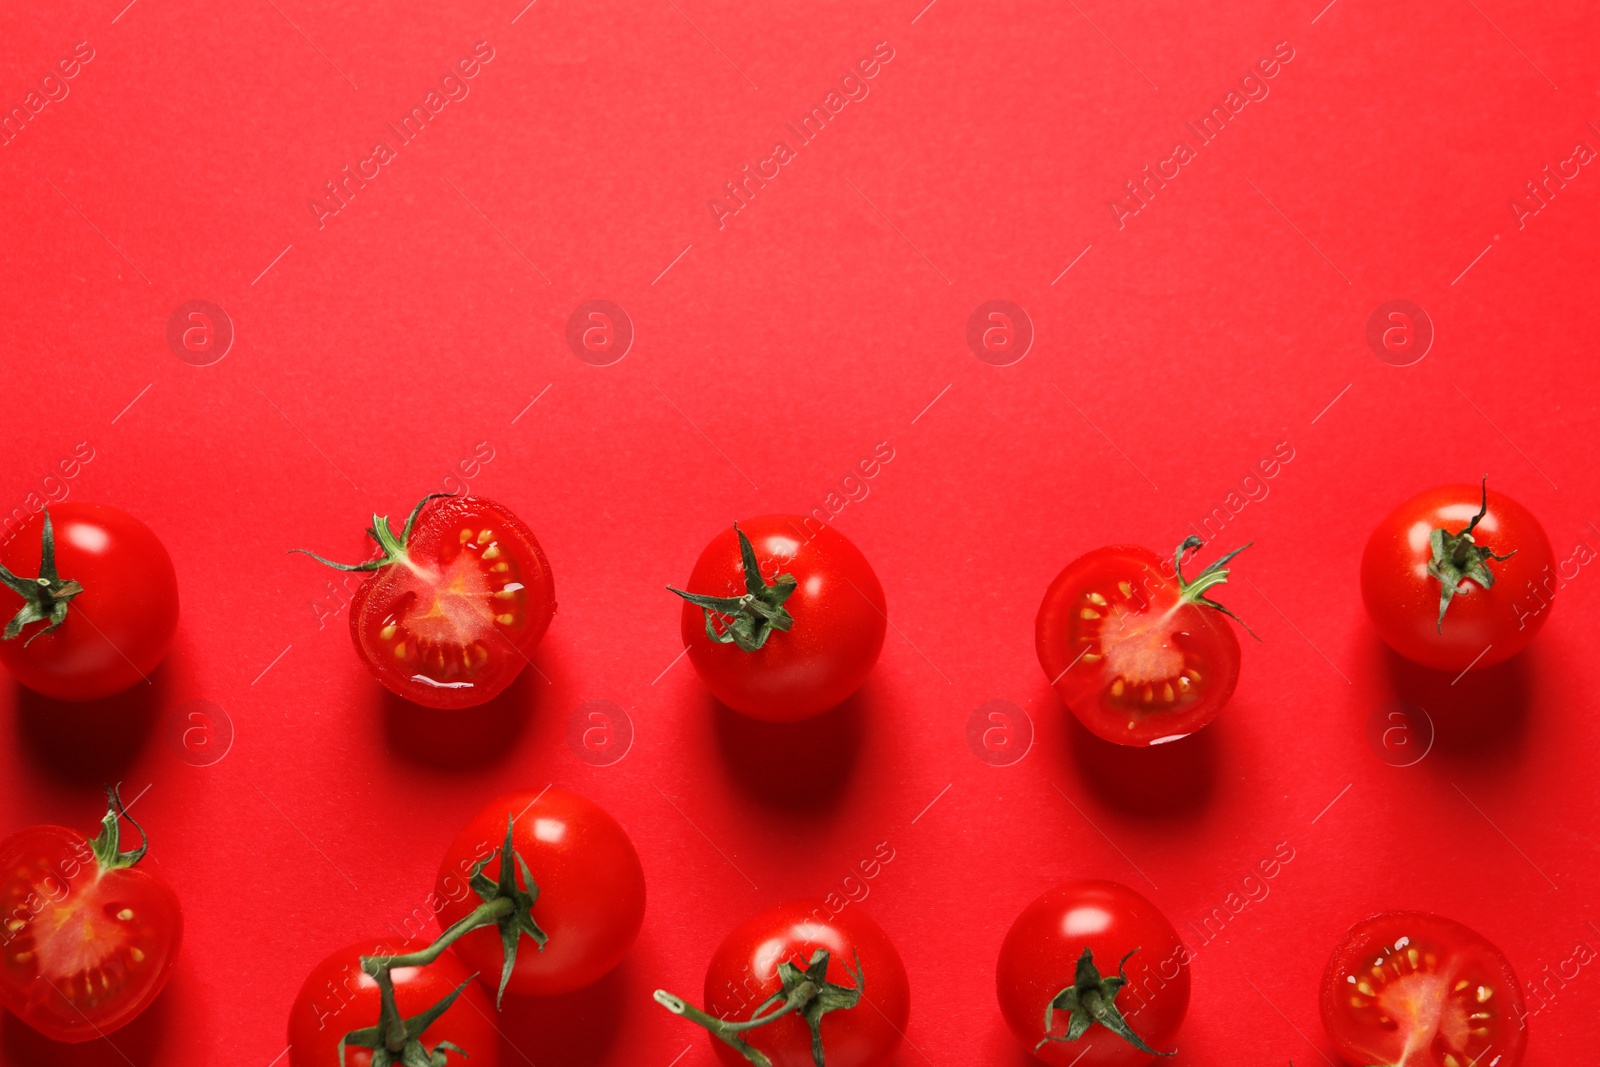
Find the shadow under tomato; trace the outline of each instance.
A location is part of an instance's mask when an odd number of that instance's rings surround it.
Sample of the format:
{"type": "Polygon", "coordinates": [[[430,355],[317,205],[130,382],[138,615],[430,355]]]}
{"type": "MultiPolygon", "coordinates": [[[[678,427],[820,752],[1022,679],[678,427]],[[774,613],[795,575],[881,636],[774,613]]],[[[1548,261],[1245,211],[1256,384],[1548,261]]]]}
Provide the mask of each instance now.
{"type": "Polygon", "coordinates": [[[1136,747],[1111,743],[1092,733],[1066,708],[1055,702],[1067,724],[1063,737],[1080,777],[1106,805],[1127,813],[1141,815],[1193,814],[1207,802],[1214,788],[1216,756],[1215,735],[1220,726],[1216,721],[1189,737],[1155,746],[1136,747]]]}
{"type": "Polygon", "coordinates": [[[625,958],[619,966],[595,983],[574,993],[545,997],[523,997],[507,994],[496,1022],[501,1032],[501,1062],[508,1064],[528,1062],[560,1064],[566,1067],[590,1067],[607,1061],[623,1025],[618,1014],[636,1009],[635,1004],[653,1008],[649,993],[634,971],[631,959],[625,958]]]}
{"type": "Polygon", "coordinates": [[[67,783],[97,785],[116,781],[140,755],[166,705],[167,668],[163,665],[152,672],[148,679],[119,694],[99,700],[77,703],[54,700],[17,684],[18,728],[23,746],[35,757],[30,762],[67,783]]]}
{"type": "Polygon", "coordinates": [[[0,1010],[0,1053],[6,1063],[26,1064],[30,1067],[126,1067],[130,1063],[138,1067],[153,1067],[171,1061],[166,1039],[168,990],[157,997],[145,1011],[125,1026],[104,1037],[81,1043],[64,1043],[50,1040],[7,1012],[0,1010]]]}
{"type": "Polygon", "coordinates": [[[858,760],[867,717],[871,715],[874,702],[868,692],[871,682],[835,708],[809,719],[791,723],[766,722],[744,715],[708,697],[716,736],[729,775],[745,795],[758,802],[785,809],[826,812],[837,804],[858,760]]]}
{"type": "Polygon", "coordinates": [[[1528,692],[1532,666],[1529,659],[1539,653],[1532,647],[1500,664],[1461,672],[1440,672],[1414,664],[1394,652],[1373,635],[1393,696],[1424,708],[1434,728],[1434,751],[1465,757],[1491,757],[1497,762],[1519,749],[1524,738],[1528,705],[1528,692]]]}
{"type": "Polygon", "coordinates": [[[522,736],[542,690],[549,687],[533,667],[525,668],[503,692],[482,705],[445,711],[421,706],[380,687],[384,730],[389,746],[398,754],[414,762],[445,770],[465,770],[488,766],[508,757],[522,736]]]}

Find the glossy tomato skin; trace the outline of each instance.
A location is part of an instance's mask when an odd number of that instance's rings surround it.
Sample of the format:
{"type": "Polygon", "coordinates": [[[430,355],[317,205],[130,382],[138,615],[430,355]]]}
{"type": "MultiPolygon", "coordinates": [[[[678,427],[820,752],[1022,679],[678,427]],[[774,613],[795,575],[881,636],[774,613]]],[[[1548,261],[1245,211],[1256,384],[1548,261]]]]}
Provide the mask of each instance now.
{"type": "MultiPolygon", "coordinates": [[[[1103,976],[1115,976],[1118,964],[1129,951],[1139,949],[1125,964],[1128,982],[1114,1001],[1133,1031],[1160,1053],[1172,1051],[1190,999],[1189,953],[1169,921],[1147,898],[1115,882],[1079,879],[1058,885],[1031,902],[1013,924],[1001,946],[997,966],[997,992],[1002,1012],[1012,1032],[1029,1052],[1045,1037],[1044,1010],[1063,989],[1073,985],[1078,960],[1086,946],[1093,951],[1093,962],[1103,976]]],[[[1137,1067],[1155,1059],[1099,1024],[1075,1041],[1052,1041],[1033,1053],[1042,1061],[1060,1067],[1137,1067]]],[[[1067,1016],[1057,1013],[1052,1030],[1058,1037],[1066,1032],[1067,1016]]]]}
{"type": "MultiPolygon", "coordinates": [[[[289,1067],[339,1067],[338,1043],[348,1032],[376,1025],[380,1016],[380,993],[375,980],[360,968],[360,956],[409,954],[427,947],[427,941],[367,941],[353,943],[329,955],[309,973],[291,1007],[288,1027],[289,1067]]],[[[469,1061],[447,1050],[447,1063],[475,1067],[498,1067],[500,1038],[494,1023],[494,1006],[465,965],[448,950],[431,964],[420,968],[392,969],[397,1008],[407,1020],[439,1002],[464,982],[469,983],[456,1002],[421,1035],[422,1043],[431,1050],[443,1039],[457,1044],[471,1056],[469,1061]]],[[[370,1067],[372,1051],[354,1046],[346,1046],[344,1067],[370,1067]]]]}
{"type": "Polygon", "coordinates": [[[1527,1039],[1524,1002],[1516,975],[1500,950],[1476,932],[1451,920],[1423,912],[1380,913],[1355,924],[1336,947],[1325,972],[1321,994],[1321,1017],[1341,1056],[1354,1067],[1385,1063],[1405,1067],[1447,1067],[1451,1064],[1493,1064],[1497,1067],[1517,1067],[1522,1059],[1527,1039]]]}
{"type": "Polygon", "coordinates": [[[1239,675],[1241,651],[1230,620],[1214,609],[1181,601],[1172,563],[1141,546],[1117,545],[1093,550],[1064,567],[1048,588],[1036,619],[1036,649],[1041,665],[1062,700],[1090,732],[1118,744],[1141,746],[1176,740],[1208,725],[1232,696],[1239,675]]]}
{"type": "Polygon", "coordinates": [[[1361,562],[1361,591],[1366,610],[1381,638],[1399,655],[1427,668],[1454,671],[1497,664],[1524,650],[1551,614],[1545,600],[1553,593],[1554,557],[1549,539],[1538,519],[1518,502],[1490,488],[1487,492],[1488,512],[1473,531],[1474,541],[1500,555],[1516,552],[1510,559],[1487,562],[1495,577],[1493,588],[1485,589],[1472,580],[1463,580],[1439,625],[1440,582],[1426,572],[1432,554],[1428,535],[1437,527],[1456,533],[1468,525],[1481,507],[1483,488],[1466,484],[1436,487],[1405,501],[1377,525],[1367,543],[1361,562]]]}
{"type": "MultiPolygon", "coordinates": [[[[760,720],[788,722],[809,718],[838,705],[857,690],[875,665],[883,644],[887,623],[885,595],[876,574],[858,548],[833,528],[810,526],[798,515],[767,515],[738,524],[751,541],[764,579],[771,584],[781,572],[795,576],[798,584],[784,605],[795,620],[789,632],[773,632],[761,649],[749,653],[732,644],[715,643],[706,635],[704,611],[685,601],[680,629],[691,662],[711,693],[725,705],[760,720]]],[[[714,596],[740,596],[747,590],[737,535],[731,527],[718,533],[700,556],[685,587],[690,592],[714,596]]]]}
{"type": "Polygon", "coordinates": [[[64,1042],[88,1042],[118,1029],[143,1012],[164,988],[178,955],[183,927],[180,905],[168,883],[145,869],[128,867],[102,872],[83,834],[67,827],[44,825],[23,830],[0,842],[0,1004],[47,1037],[64,1042]]]}
{"type": "MultiPolygon", "coordinates": [[[[562,788],[552,787],[506,794],[483,808],[465,825],[447,851],[435,884],[441,929],[459,920],[483,902],[466,882],[473,865],[503,844],[508,816],[514,816],[513,844],[524,860],[540,890],[531,915],[549,939],[541,952],[530,938],[523,938],[507,990],[520,995],[554,995],[589,986],[614,968],[630,950],[642,925],[646,887],[640,861],[625,830],[605,811],[585,797],[562,788]]],[[[468,933],[453,948],[490,988],[497,988],[502,968],[502,944],[498,930],[492,926],[468,933]]],[[[483,870],[492,880],[498,877],[501,859],[497,854],[483,870]]]]}
{"type": "Polygon", "coordinates": [[[411,534],[406,552],[421,574],[399,563],[382,567],[357,590],[350,608],[351,635],[361,659],[384,686],[403,698],[425,706],[446,710],[479,705],[495,697],[515,680],[542,639],[556,610],[553,577],[543,550],[529,528],[504,506],[484,498],[465,496],[436,500],[425,506],[411,534]]]}
{"type": "MultiPolygon", "coordinates": [[[[175,632],[179,608],[177,582],[170,556],[155,534],[136,518],[114,507],[90,503],[65,503],[47,508],[54,529],[57,569],[61,578],[79,581],[84,591],[71,600],[66,621],[53,633],[41,634],[44,623],[33,623],[16,638],[0,642],[0,659],[21,684],[48,697],[71,702],[109,697],[145,680],[165,657],[175,632]]],[[[43,513],[32,516],[0,549],[0,562],[18,576],[32,578],[40,574],[43,513]]],[[[22,598],[0,585],[0,607],[7,619],[22,607],[22,598]]]]}
{"type": "MultiPolygon", "coordinates": [[[[886,933],[855,904],[833,915],[820,899],[805,899],[785,902],[755,915],[731,931],[712,956],[705,979],[705,1011],[719,1018],[747,1020],[758,1005],[783,987],[777,972],[778,964],[790,961],[803,969],[818,948],[830,951],[826,981],[853,988],[857,982],[845,965],[854,967],[857,952],[863,977],[863,1001],[852,1008],[828,1012],[820,1023],[828,1067],[880,1067],[890,1062],[901,1041],[909,1016],[909,983],[902,960],[886,933]]],[[[808,1026],[792,1014],[746,1033],[747,1042],[770,1057],[773,1067],[814,1067],[808,1026]]],[[[746,1060],[723,1042],[710,1037],[718,1059],[728,1067],[749,1067],[746,1060]]]]}

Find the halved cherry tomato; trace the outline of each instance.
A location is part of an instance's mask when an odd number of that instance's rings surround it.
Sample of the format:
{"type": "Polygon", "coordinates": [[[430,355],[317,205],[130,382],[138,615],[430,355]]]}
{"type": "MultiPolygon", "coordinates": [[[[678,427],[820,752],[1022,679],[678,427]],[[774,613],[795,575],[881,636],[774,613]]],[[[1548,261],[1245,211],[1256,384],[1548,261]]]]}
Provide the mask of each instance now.
{"type": "Polygon", "coordinates": [[[717,535],[703,552],[690,575],[687,592],[667,587],[685,599],[680,630],[691,662],[716,699],[734,709],[761,720],[790,722],[818,715],[842,702],[859,688],[878,660],[887,627],[885,596],[871,565],[856,546],[830,526],[812,530],[799,515],[771,515],[749,520],[717,535]]]}
{"type": "Polygon", "coordinates": [[[1355,924],[1335,948],[1325,973],[1321,994],[1321,1017],[1341,1056],[1354,1066],[1383,1065],[1387,1067],[1518,1067],[1526,1044],[1524,1003],[1517,978],[1502,952],[1479,934],[1460,924],[1422,911],[1380,913],[1355,924]]]}
{"type": "Polygon", "coordinates": [[[146,842],[129,851],[120,850],[121,801],[113,789],[100,834],[92,840],[66,827],[46,825],[25,829],[0,842],[0,1004],[47,1037],[63,1042],[92,1041],[121,1027],[143,1012],[162,990],[176,960],[183,933],[179,901],[164,879],[134,865],[146,854],[146,842]]]}
{"type": "Polygon", "coordinates": [[[1169,921],[1148,899],[1126,887],[1110,881],[1080,880],[1061,884],[1028,904],[1006,935],[997,962],[997,991],[1003,1015],[1018,1040],[1038,1058],[1057,1067],[1135,1067],[1172,1053],[1174,1040],[1187,1011],[1190,995],[1189,954],[1169,921]]]}
{"type": "MultiPolygon", "coordinates": [[[[174,568],[166,549],[146,525],[123,511],[97,503],[56,504],[28,520],[0,549],[0,582],[23,600],[0,642],[0,659],[23,686],[58,700],[83,701],[108,697],[144,680],[162,661],[172,641],[178,618],[178,592],[174,568]]],[[[0,593],[0,601],[7,601],[12,593],[0,593]]]]}
{"type": "Polygon", "coordinates": [[[1036,619],[1036,649],[1042,667],[1061,698],[1087,728],[1104,739],[1126,745],[1152,745],[1180,739],[1208,724],[1232,695],[1240,669],[1239,644],[1223,614],[1231,614],[1204,594],[1227,579],[1227,564],[1242,548],[1212,563],[1191,581],[1181,576],[1181,557],[1202,543],[1192,536],[1179,547],[1173,572],[1153,551],[1137,546],[1111,546],[1091,551],[1065,567],[1049,586],[1036,619]]]}
{"type": "MultiPolygon", "coordinates": [[[[382,942],[374,940],[354,943],[331,954],[310,972],[291,1006],[288,1030],[290,1067],[340,1067],[339,1043],[347,1034],[378,1024],[381,1007],[380,986],[360,965],[361,957],[409,954],[427,948],[427,941],[382,942]]],[[[500,1043],[492,1004],[464,964],[447,951],[428,966],[395,968],[390,971],[399,1016],[409,1020],[424,1013],[464,985],[457,999],[418,1036],[426,1050],[443,1052],[447,1064],[475,1067],[498,1067],[500,1043]],[[463,1050],[438,1049],[445,1041],[463,1050]]],[[[347,1044],[342,1067],[369,1067],[374,1055],[370,1049],[347,1044]]]]}
{"type": "Polygon", "coordinates": [[[375,572],[353,596],[350,611],[351,633],[360,658],[383,685],[404,698],[432,708],[451,709],[481,704],[503,691],[529,663],[557,608],[549,563],[531,531],[504,506],[480,497],[430,497],[420,502],[397,537],[384,516],[374,516],[370,532],[383,552],[378,558],[356,565],[338,564],[307,552],[319,561],[342,570],[375,572]]]}
{"type": "Polygon", "coordinates": [[[654,995],[658,1003],[713,1033],[713,1049],[726,1067],[744,1067],[757,1062],[746,1049],[764,1055],[773,1067],[815,1067],[813,1036],[819,1036],[827,1067],[885,1067],[902,1041],[909,1015],[909,984],[901,957],[883,930],[855,905],[835,914],[820,900],[794,900],[772,907],[746,920],[730,932],[711,958],[706,976],[704,1011],[661,989],[654,995]],[[815,1033],[807,1019],[816,1014],[815,1033]]]}
{"type": "Polygon", "coordinates": [[[1376,526],[1362,555],[1361,590],[1366,610],[1381,638],[1402,657],[1435,670],[1457,671],[1500,663],[1524,649],[1546,622],[1557,582],[1551,544],[1539,520],[1519,503],[1500,493],[1488,493],[1485,483],[1479,486],[1451,485],[1428,490],[1402,503],[1376,526]]]}
{"type": "MultiPolygon", "coordinates": [[[[547,939],[541,947],[522,942],[506,990],[523,995],[548,995],[569,992],[593,983],[614,968],[630,950],[642,925],[646,887],[640,861],[625,830],[604,810],[586,798],[563,788],[508,793],[485,806],[464,826],[446,852],[438,874],[435,891],[442,929],[459,921],[485,901],[471,886],[471,871],[482,862],[481,873],[492,881],[501,875],[508,820],[511,824],[511,846],[526,866],[517,883],[535,895],[530,917],[547,939]]],[[[500,930],[485,928],[466,933],[452,949],[493,988],[501,983],[504,949],[500,930]]]]}

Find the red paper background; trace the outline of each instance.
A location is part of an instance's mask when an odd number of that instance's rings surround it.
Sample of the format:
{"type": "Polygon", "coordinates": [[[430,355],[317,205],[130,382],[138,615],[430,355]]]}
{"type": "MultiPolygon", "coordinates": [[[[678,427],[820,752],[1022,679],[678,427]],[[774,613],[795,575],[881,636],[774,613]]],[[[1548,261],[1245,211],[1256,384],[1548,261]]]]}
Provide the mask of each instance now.
{"type": "Polygon", "coordinates": [[[1589,165],[1521,226],[1509,202],[1581,140],[1600,146],[1596,25],[1587,6],[1498,0],[1174,3],[740,5],[726,2],[359,4],[112,2],[12,6],[0,14],[0,102],[9,110],[80,40],[96,56],[0,155],[7,419],[0,443],[0,505],[21,507],[79,441],[95,451],[65,492],[141,515],[171,549],[184,595],[179,640],[153,684],[102,710],[59,706],[0,685],[0,830],[45,821],[93,826],[100,780],[123,779],[189,918],[183,961],[158,1005],[109,1043],[64,1051],[0,1020],[4,1063],[280,1064],[286,1009],[306,971],[334,946],[382,933],[425,902],[442,849],[468,814],[505,788],[561,781],[606,805],[633,834],[650,880],[646,927],[630,960],[593,990],[556,1002],[509,1002],[502,1063],[711,1065],[707,1039],[650,1003],[656,985],[697,993],[711,948],[735,919],[788,895],[833,893],[881,841],[895,851],[862,904],[899,943],[913,982],[912,1022],[898,1064],[1024,1064],[992,1001],[993,955],[1010,920],[1033,895],[1068,875],[1118,878],[1155,899],[1195,948],[1193,1004],[1174,1066],[1323,1061],[1315,989],[1329,949],[1353,920],[1384,907],[1436,909],[1484,932],[1545,995],[1530,1024],[1529,1064],[1579,1063],[1599,1039],[1600,968],[1567,964],[1579,942],[1600,947],[1596,568],[1580,567],[1527,655],[1454,684],[1419,678],[1387,657],[1364,619],[1354,579],[1361,545],[1378,516],[1420,487],[1482,475],[1541,515],[1560,556],[1600,541],[1592,358],[1600,177],[1589,165]],[[561,608],[531,675],[446,745],[436,718],[388,702],[354,657],[324,571],[287,548],[358,557],[370,513],[402,514],[486,440],[494,453],[469,488],[512,505],[537,531],[555,567],[561,608]],[[1147,754],[1110,750],[1077,727],[1052,696],[1032,654],[1032,616],[1048,579],[1075,554],[1114,540],[1171,546],[1282,441],[1295,456],[1221,534],[1228,545],[1254,539],[1223,599],[1258,630],[1233,704],[1197,739],[1147,754]],[[894,456],[834,521],[875,563],[895,623],[873,678],[847,708],[796,729],[761,727],[713,706],[679,653],[678,608],[668,594],[714,531],[741,515],[817,507],[883,441],[894,456]],[[869,88],[720,230],[707,203],[882,40],[895,51],[869,88]],[[481,40],[495,59],[323,229],[307,204],[481,40]],[[1283,40],[1295,58],[1123,229],[1108,202],[1283,40]],[[1381,363],[1363,340],[1372,309],[1401,297],[1429,311],[1438,339],[1414,367],[1381,363]],[[568,314],[595,297],[626,308],[638,337],[621,363],[591,367],[566,347],[568,314]],[[1038,333],[1026,359],[991,367],[966,348],[967,315],[990,298],[1022,305],[1038,333]],[[220,304],[238,333],[225,360],[195,368],[167,349],[167,319],[191,298],[220,304]],[[1418,765],[1390,767],[1367,742],[1368,721],[1400,696],[1430,711],[1439,740],[1418,765]],[[968,716],[992,699],[1025,708],[1036,738],[1020,763],[989,766],[967,744],[968,716]],[[625,708],[637,736],[622,762],[594,767],[567,740],[576,710],[593,699],[625,708]],[[222,707],[236,738],[211,767],[181,758],[182,705],[200,699],[222,707]],[[1208,942],[1194,932],[1282,842],[1294,858],[1208,942]]]}

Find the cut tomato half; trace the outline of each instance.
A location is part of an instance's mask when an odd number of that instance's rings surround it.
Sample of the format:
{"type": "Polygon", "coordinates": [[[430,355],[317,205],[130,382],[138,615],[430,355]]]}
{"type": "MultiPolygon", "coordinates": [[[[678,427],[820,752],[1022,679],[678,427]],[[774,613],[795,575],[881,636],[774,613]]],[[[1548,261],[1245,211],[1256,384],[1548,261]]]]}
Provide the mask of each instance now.
{"type": "Polygon", "coordinates": [[[1036,621],[1036,647],[1042,667],[1061,698],[1085,726],[1100,737],[1125,745],[1153,745],[1185,737],[1209,723],[1233,693],[1239,671],[1241,650],[1224,613],[1202,595],[1205,588],[1220,581],[1207,575],[1226,575],[1227,556],[1190,583],[1166,572],[1157,554],[1143,547],[1121,545],[1094,550],[1069,564],[1050,585],[1036,621]]]}
{"type": "Polygon", "coordinates": [[[1451,920],[1423,912],[1381,913],[1356,924],[1336,948],[1325,975],[1321,1004],[1323,1022],[1345,1060],[1359,1067],[1514,1067],[1521,1062],[1526,1039],[1524,1004],[1517,979],[1501,950],[1477,933],[1451,920]]]}

